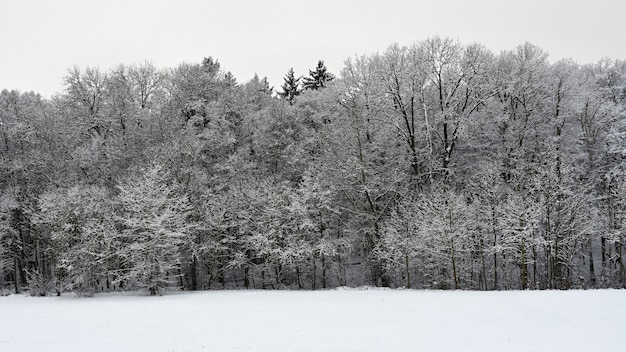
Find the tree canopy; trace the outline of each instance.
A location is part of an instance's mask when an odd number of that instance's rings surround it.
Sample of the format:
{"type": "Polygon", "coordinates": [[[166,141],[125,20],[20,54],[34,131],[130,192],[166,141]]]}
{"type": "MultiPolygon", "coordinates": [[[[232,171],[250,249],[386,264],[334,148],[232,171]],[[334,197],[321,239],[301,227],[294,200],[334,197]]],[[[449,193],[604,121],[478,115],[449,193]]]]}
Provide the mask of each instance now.
{"type": "Polygon", "coordinates": [[[330,74],[322,61],[301,80],[291,68],[276,96],[265,77],[241,83],[212,57],[170,68],[158,68],[150,63],[120,65],[110,70],[73,67],[63,80],[66,89],[49,100],[32,93],[2,90],[0,101],[0,289],[38,293],[73,291],[85,294],[102,291],[144,289],[155,295],[169,288],[197,289],[225,288],[283,288],[306,289],[367,285],[396,287],[481,290],[622,287],[626,285],[625,241],[626,217],[626,61],[605,59],[585,65],[568,60],[551,63],[543,50],[529,42],[497,55],[478,44],[466,45],[447,38],[434,37],[406,46],[395,44],[378,53],[348,59],[338,75],[330,74]]]}

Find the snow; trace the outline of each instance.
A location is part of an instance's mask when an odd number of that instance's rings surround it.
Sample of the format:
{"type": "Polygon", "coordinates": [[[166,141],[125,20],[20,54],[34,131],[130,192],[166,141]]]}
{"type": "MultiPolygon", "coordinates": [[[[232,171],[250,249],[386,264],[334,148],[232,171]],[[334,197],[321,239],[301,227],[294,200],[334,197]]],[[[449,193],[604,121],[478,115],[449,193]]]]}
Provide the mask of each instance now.
{"type": "Polygon", "coordinates": [[[620,351],[626,346],[623,335],[626,324],[626,290],[469,292],[465,291],[364,290],[341,289],[325,291],[214,291],[170,294],[160,297],[148,297],[141,294],[102,294],[91,298],[71,296],[42,298],[19,295],[0,297],[0,351],[223,351],[293,352],[298,351],[518,351],[620,351]]]}

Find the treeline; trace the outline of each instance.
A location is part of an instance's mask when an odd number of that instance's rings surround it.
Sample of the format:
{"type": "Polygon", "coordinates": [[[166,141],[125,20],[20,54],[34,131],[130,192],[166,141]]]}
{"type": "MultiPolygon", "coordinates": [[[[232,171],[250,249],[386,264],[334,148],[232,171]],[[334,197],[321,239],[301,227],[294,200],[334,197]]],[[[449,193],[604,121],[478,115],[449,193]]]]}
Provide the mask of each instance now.
{"type": "Polygon", "coordinates": [[[0,290],[30,290],[32,294],[68,291],[85,293],[143,288],[156,295],[170,286],[193,290],[220,288],[278,288],[307,289],[368,285],[395,287],[484,290],[625,287],[624,243],[626,224],[626,61],[605,60],[584,66],[569,60],[550,63],[545,52],[529,43],[496,55],[478,44],[466,45],[436,36],[407,47],[392,45],[381,53],[349,59],[337,76],[328,72],[322,60],[303,78],[290,69],[277,93],[259,76],[241,84],[213,58],[162,70],[149,63],[117,67],[105,73],[96,68],[73,68],[64,79],[65,90],[48,100],[34,93],[1,91],[0,102],[0,290]]]}

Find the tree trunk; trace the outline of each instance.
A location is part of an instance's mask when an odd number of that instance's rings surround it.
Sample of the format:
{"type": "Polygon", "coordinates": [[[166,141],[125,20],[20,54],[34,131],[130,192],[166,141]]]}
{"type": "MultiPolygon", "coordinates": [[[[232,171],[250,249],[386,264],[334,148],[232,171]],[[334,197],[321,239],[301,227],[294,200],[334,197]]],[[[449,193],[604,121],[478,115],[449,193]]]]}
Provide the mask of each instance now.
{"type": "Polygon", "coordinates": [[[300,290],[302,289],[301,272],[300,266],[298,265],[296,265],[296,273],[298,288],[300,290]]]}
{"type": "Polygon", "coordinates": [[[621,240],[616,244],[617,248],[618,256],[617,260],[619,265],[620,281],[621,284],[624,285],[626,276],[625,277],[625,272],[623,256],[623,237],[619,239],[621,240]]]}
{"type": "Polygon", "coordinates": [[[316,275],[317,271],[316,260],[317,259],[313,258],[312,273],[312,290],[316,290],[316,282],[317,278],[316,275]]]}
{"type": "Polygon", "coordinates": [[[521,267],[521,289],[524,290],[528,288],[528,274],[526,262],[526,248],[525,246],[524,239],[522,239],[520,247],[521,251],[520,265],[521,267]]]}
{"type": "Polygon", "coordinates": [[[409,257],[408,252],[409,251],[405,252],[405,262],[406,280],[406,288],[410,289],[411,287],[411,277],[409,263],[409,257]]]}
{"type": "Polygon", "coordinates": [[[190,270],[191,282],[191,290],[195,290],[194,291],[198,289],[197,280],[197,257],[193,254],[192,261],[190,270]]]}
{"type": "Polygon", "coordinates": [[[588,252],[589,258],[589,264],[590,280],[590,284],[594,287],[596,282],[596,278],[594,265],[593,250],[593,241],[590,237],[589,242],[589,248],[588,252]]]}
{"type": "Polygon", "coordinates": [[[455,289],[459,289],[459,281],[457,272],[457,268],[455,255],[454,244],[453,240],[450,241],[451,249],[451,260],[453,276],[454,286],[455,284],[455,289]]]}
{"type": "Polygon", "coordinates": [[[250,287],[250,269],[248,265],[245,265],[244,268],[244,287],[247,289],[251,288],[250,287]]]}
{"type": "Polygon", "coordinates": [[[324,255],[323,254],[321,260],[322,278],[322,288],[325,289],[327,288],[326,268],[326,259],[324,255]]]}
{"type": "Polygon", "coordinates": [[[482,237],[481,236],[480,243],[480,248],[481,268],[481,274],[482,278],[481,282],[482,290],[487,290],[487,277],[486,264],[484,250],[484,242],[482,237]]]}
{"type": "MultiPolygon", "coordinates": [[[[493,289],[497,291],[499,287],[498,280],[498,257],[497,250],[494,250],[493,259],[493,266],[494,284],[493,289]]],[[[497,236],[496,223],[495,210],[495,206],[492,202],[491,209],[492,226],[493,238],[493,244],[494,248],[497,248],[498,240],[497,236]]]]}
{"type": "Polygon", "coordinates": [[[20,293],[20,280],[21,266],[19,265],[17,256],[14,256],[14,268],[15,288],[15,293],[18,294],[20,293]]]}

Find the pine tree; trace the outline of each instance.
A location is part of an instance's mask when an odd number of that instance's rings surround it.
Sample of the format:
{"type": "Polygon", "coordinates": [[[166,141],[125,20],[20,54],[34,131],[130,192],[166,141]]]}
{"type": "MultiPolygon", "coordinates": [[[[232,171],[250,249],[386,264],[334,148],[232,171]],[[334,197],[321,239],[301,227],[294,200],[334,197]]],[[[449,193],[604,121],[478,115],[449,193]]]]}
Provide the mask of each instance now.
{"type": "Polygon", "coordinates": [[[321,88],[325,87],[325,83],[332,81],[335,77],[334,75],[328,72],[323,60],[319,60],[317,66],[314,70],[309,70],[310,77],[304,77],[304,81],[303,85],[305,89],[309,90],[317,90],[321,88]]]}
{"type": "Polygon", "coordinates": [[[300,83],[301,77],[295,78],[295,76],[293,68],[290,68],[284,79],[284,83],[281,87],[283,92],[278,92],[278,95],[282,98],[286,99],[291,105],[294,98],[300,94],[302,90],[300,87],[300,83]]]}

